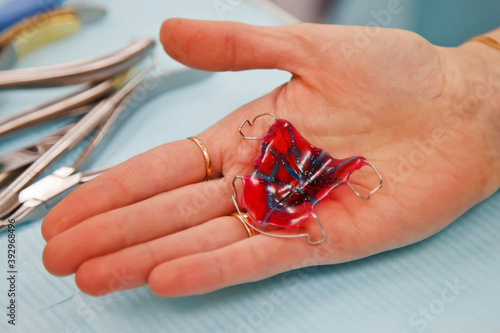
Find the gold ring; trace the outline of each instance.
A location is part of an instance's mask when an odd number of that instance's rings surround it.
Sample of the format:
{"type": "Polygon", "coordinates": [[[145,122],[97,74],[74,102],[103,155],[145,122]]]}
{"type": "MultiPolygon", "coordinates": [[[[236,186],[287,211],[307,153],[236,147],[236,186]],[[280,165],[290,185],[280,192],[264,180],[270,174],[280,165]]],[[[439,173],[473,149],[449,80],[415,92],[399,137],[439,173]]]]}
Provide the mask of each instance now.
{"type": "MultiPolygon", "coordinates": [[[[236,217],[244,226],[250,238],[258,234],[258,232],[253,228],[247,225],[247,224],[240,214],[236,212],[231,215],[235,217],[236,217]]],[[[242,214],[248,222],[248,216],[246,213],[242,213],[242,214]]]]}
{"type": "Polygon", "coordinates": [[[206,166],[206,176],[204,180],[205,181],[209,181],[212,177],[212,166],[211,159],[208,153],[208,151],[206,147],[203,143],[202,141],[195,137],[186,138],[196,143],[201,150],[203,154],[205,160],[206,166]]]}

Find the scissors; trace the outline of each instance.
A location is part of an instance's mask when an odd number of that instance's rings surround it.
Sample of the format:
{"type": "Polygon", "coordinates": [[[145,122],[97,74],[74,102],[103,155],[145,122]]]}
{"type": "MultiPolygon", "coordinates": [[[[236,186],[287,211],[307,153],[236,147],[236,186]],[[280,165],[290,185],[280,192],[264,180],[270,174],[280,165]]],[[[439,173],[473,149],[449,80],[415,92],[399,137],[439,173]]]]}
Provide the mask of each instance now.
{"type": "Polygon", "coordinates": [[[13,219],[17,223],[30,221],[40,217],[78,185],[95,178],[110,167],[76,173],[74,173],[87,158],[92,150],[100,143],[124,110],[133,111],[139,107],[140,103],[135,103],[136,99],[142,103],[155,97],[169,90],[196,82],[209,77],[212,73],[188,69],[161,74],[143,80],[144,74],[136,76],[123,88],[106,100],[102,102],[79,122],[69,129],[66,134],[36,160],[28,169],[0,194],[0,231],[6,228],[13,219]],[[27,187],[23,187],[34,178],[34,174],[54,161],[55,157],[60,155],[62,142],[67,147],[75,145],[74,141],[80,140],[85,137],[82,128],[101,124],[83,153],[72,166],[60,168],[50,175],[27,187]],[[1,217],[5,217],[2,222],[1,217]]]}

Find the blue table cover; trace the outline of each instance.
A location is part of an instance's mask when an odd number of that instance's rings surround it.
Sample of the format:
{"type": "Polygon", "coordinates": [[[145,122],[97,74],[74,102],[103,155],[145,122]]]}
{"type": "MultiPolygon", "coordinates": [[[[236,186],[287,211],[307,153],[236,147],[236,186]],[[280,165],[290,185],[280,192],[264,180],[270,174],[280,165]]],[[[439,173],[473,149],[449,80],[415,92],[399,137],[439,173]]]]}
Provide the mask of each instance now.
{"type": "MultiPolygon", "coordinates": [[[[16,327],[7,324],[7,236],[0,234],[0,309],[0,332],[283,332],[500,332],[500,196],[499,192],[472,209],[446,229],[431,238],[407,247],[344,264],[301,269],[278,275],[263,281],[232,287],[202,296],[168,299],[156,297],[145,287],[96,298],[85,295],[75,287],[73,276],[62,278],[53,277],[44,270],[40,257],[45,243],[40,234],[40,223],[36,222],[17,228],[17,260],[18,270],[16,327]]],[[[198,133],[238,107],[268,92],[289,78],[290,74],[274,70],[255,70],[238,73],[219,73],[204,81],[165,94],[143,106],[124,123],[101,153],[88,167],[97,167],[121,162],[134,155],[166,142],[184,138],[198,133]]],[[[40,49],[20,61],[18,67],[40,66],[100,55],[121,47],[134,39],[149,36],[156,38],[162,21],[170,16],[203,19],[232,20],[262,25],[283,25],[276,15],[250,1],[222,0],[144,1],[110,0],[102,3],[109,9],[105,20],[87,26],[75,35],[40,49]],[[227,5],[224,12],[217,5],[221,3],[227,5]]],[[[0,92],[0,117],[65,94],[75,88],[0,92]]],[[[49,133],[60,124],[52,124],[1,139],[0,154],[22,147],[49,133]]],[[[156,51],[163,69],[174,69],[182,67],[166,56],[158,44],[156,51]]]]}

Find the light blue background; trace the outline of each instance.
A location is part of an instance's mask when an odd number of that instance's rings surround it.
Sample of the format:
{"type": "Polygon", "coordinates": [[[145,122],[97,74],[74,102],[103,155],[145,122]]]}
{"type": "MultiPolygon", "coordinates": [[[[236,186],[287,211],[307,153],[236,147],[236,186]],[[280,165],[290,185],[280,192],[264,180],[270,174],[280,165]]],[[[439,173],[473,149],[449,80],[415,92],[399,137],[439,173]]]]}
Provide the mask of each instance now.
{"type": "Polygon", "coordinates": [[[468,39],[477,35],[483,34],[500,26],[500,1],[496,0],[386,0],[337,0],[338,5],[331,8],[324,16],[325,23],[330,23],[348,25],[370,25],[369,22],[376,21],[383,27],[404,29],[413,31],[421,35],[432,43],[441,46],[458,46],[468,39]],[[392,6],[398,10],[387,16],[387,10],[392,6]]]}
{"type": "MultiPolygon", "coordinates": [[[[438,234],[415,245],[346,264],[304,269],[282,274],[263,281],[229,288],[206,295],[175,299],[162,299],[152,295],[148,288],[141,288],[98,298],[86,296],[77,290],[72,277],[58,278],[49,275],[42,266],[41,255],[45,243],[40,235],[39,222],[19,227],[17,235],[19,276],[18,287],[18,326],[14,329],[6,324],[6,280],[0,276],[0,331],[21,332],[298,332],[498,332],[500,328],[499,312],[500,304],[500,241],[500,193],[496,193],[438,234]],[[439,313],[422,325],[422,317],[413,318],[421,321],[412,324],[411,318],[418,315],[419,309],[430,306],[439,313]],[[465,288],[453,294],[448,285],[455,281],[465,288]],[[452,302],[441,302],[443,293],[452,302]]],[[[179,139],[198,133],[234,109],[268,92],[289,78],[289,73],[259,70],[239,73],[219,73],[207,80],[166,94],[149,103],[133,114],[89,167],[118,163],[136,154],[168,141],[179,139]]],[[[147,36],[155,37],[164,18],[177,16],[206,19],[220,19],[214,8],[214,1],[190,0],[177,1],[153,0],[144,1],[114,0],[104,3],[110,12],[103,21],[90,25],[74,36],[36,51],[20,62],[20,67],[50,64],[103,54],[127,44],[131,39],[147,36]]],[[[20,109],[49,100],[71,89],[62,89],[0,92],[0,116],[11,114],[20,109]]],[[[224,19],[267,25],[282,24],[273,15],[246,0],[222,17],[224,19]]],[[[2,139],[0,143],[0,154],[21,147],[50,132],[54,125],[2,139]]],[[[158,46],[156,51],[164,69],[179,68],[178,64],[169,59],[158,46]]],[[[6,271],[6,238],[3,234],[0,238],[0,265],[2,273],[6,271]]]]}

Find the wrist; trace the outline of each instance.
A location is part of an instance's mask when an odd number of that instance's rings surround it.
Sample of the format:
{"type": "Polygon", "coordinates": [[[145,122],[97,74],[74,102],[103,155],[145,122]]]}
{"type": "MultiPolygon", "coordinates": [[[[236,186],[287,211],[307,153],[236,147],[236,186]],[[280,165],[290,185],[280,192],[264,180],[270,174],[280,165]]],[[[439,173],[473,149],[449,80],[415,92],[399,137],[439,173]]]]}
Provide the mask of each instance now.
{"type": "MultiPolygon", "coordinates": [[[[487,113],[490,120],[498,124],[497,120],[500,118],[500,49],[491,46],[479,41],[473,40],[469,40],[456,48],[460,54],[460,60],[465,64],[466,68],[464,74],[471,83],[475,85],[473,93],[476,95],[477,104],[477,108],[487,113]],[[488,93],[481,94],[481,86],[487,89],[488,93]]],[[[500,28],[484,34],[500,42],[500,28]]]]}
{"type": "MultiPolygon", "coordinates": [[[[500,73],[500,49],[494,47],[478,40],[468,40],[456,48],[457,51],[460,55],[461,61],[468,67],[465,75],[468,75],[472,80],[488,76],[493,76],[497,83],[496,88],[500,85],[498,84],[500,73]]],[[[484,34],[484,35],[492,38],[500,43],[500,28],[492,31],[484,34]]],[[[497,97],[496,95],[491,97],[497,97]]]]}
{"type": "MultiPolygon", "coordinates": [[[[442,53],[446,54],[447,63],[446,67],[447,81],[447,85],[451,86],[454,109],[459,112],[469,126],[470,135],[482,138],[483,147],[477,151],[484,159],[486,163],[485,168],[490,169],[491,176],[485,190],[488,195],[500,188],[500,50],[479,41],[472,40],[466,42],[458,47],[448,49],[440,48],[442,53]]],[[[500,28],[485,34],[500,42],[500,28]]]]}
{"type": "MultiPolygon", "coordinates": [[[[482,42],[472,40],[466,42],[457,48],[463,55],[464,60],[471,64],[469,76],[474,88],[475,97],[483,131],[484,138],[488,142],[489,152],[493,165],[494,171],[496,178],[496,186],[493,190],[500,188],[500,50],[482,42]]],[[[500,28],[484,34],[500,42],[500,28]]]]}

